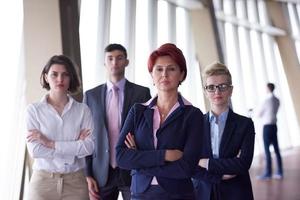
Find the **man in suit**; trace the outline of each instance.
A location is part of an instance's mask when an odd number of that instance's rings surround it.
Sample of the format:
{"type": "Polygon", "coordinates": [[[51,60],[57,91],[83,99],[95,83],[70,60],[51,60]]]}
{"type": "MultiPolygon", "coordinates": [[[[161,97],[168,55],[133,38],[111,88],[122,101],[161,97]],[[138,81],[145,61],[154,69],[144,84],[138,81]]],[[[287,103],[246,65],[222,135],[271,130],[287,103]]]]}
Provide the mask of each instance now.
{"type": "Polygon", "coordinates": [[[118,139],[120,130],[126,118],[128,111],[134,103],[138,103],[145,102],[151,98],[150,89],[130,82],[125,77],[125,69],[129,62],[126,49],[121,44],[109,44],[105,49],[105,66],[108,74],[108,78],[107,82],[87,91],[84,96],[84,101],[89,107],[92,113],[94,124],[95,124],[93,133],[96,139],[95,144],[95,150],[94,154],[86,158],[86,178],[88,183],[90,199],[95,200],[100,198],[102,200],[117,200],[118,198],[119,192],[121,192],[124,200],[130,200],[130,191],[131,177],[129,171],[120,169],[116,164],[115,155],[115,146],[118,139]]]}
{"type": "Polygon", "coordinates": [[[251,165],[253,157],[255,136],[254,125],[251,119],[234,113],[229,107],[230,99],[233,89],[231,75],[226,66],[220,63],[213,63],[205,68],[203,77],[205,88],[205,94],[209,101],[211,109],[204,117],[204,130],[206,147],[198,164],[199,165],[193,178],[196,196],[197,200],[253,200],[253,195],[250,177],[248,171],[251,165]]]}

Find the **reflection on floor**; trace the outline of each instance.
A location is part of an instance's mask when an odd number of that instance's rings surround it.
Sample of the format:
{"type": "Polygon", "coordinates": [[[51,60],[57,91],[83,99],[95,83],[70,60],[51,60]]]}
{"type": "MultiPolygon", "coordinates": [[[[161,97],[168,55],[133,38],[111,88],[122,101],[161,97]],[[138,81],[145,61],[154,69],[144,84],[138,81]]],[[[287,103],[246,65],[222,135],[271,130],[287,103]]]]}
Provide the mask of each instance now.
{"type": "MultiPolygon", "coordinates": [[[[300,200],[300,148],[294,148],[290,150],[286,150],[281,152],[283,161],[284,173],[284,178],[281,180],[277,180],[273,179],[265,181],[257,180],[255,177],[263,172],[264,161],[264,157],[255,157],[250,171],[255,200],[300,200]]],[[[273,166],[277,167],[275,161],[275,155],[272,156],[273,166]]]]}

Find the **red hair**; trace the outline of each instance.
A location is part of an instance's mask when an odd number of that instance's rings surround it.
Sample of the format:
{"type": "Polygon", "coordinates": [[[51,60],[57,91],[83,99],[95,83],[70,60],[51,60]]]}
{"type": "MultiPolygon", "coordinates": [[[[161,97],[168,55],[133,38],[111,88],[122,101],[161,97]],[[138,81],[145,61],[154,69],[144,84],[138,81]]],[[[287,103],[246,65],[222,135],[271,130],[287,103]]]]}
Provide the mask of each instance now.
{"type": "Polygon", "coordinates": [[[164,56],[168,56],[179,66],[180,70],[184,72],[184,75],[183,80],[185,80],[187,73],[186,61],[184,56],[181,50],[175,45],[171,43],[167,43],[162,45],[158,48],[159,49],[154,50],[150,55],[148,59],[148,71],[151,73],[153,70],[154,65],[158,57],[164,56]]]}

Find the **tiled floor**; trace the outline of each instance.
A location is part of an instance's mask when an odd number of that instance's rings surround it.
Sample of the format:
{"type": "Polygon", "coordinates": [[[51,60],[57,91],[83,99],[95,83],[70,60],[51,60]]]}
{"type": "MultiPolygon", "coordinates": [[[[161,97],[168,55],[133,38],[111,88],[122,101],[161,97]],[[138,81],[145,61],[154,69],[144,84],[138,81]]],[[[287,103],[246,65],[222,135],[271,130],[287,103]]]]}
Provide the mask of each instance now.
{"type": "MultiPolygon", "coordinates": [[[[254,194],[254,199],[257,200],[300,200],[300,148],[293,148],[295,149],[287,150],[281,152],[283,160],[284,174],[284,178],[281,180],[277,180],[273,179],[266,181],[256,180],[256,176],[260,174],[263,170],[264,159],[262,157],[258,157],[254,158],[254,161],[250,171],[251,175],[252,183],[254,194]]],[[[273,167],[275,163],[275,155],[273,155],[273,162],[274,160],[273,167]]]]}

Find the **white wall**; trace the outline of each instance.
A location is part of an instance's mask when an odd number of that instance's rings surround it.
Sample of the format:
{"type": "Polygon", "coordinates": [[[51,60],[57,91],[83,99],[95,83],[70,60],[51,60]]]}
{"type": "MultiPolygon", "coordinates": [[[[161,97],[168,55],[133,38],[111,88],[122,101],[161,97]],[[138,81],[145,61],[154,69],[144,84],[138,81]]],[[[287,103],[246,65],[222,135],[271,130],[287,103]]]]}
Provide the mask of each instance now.
{"type": "Polygon", "coordinates": [[[25,57],[26,79],[27,84],[26,91],[28,104],[29,103],[40,100],[40,99],[46,90],[42,89],[39,80],[40,74],[44,66],[50,57],[56,54],[62,54],[61,30],[60,25],[59,4],[59,0],[48,0],[44,1],[38,0],[25,0],[24,3],[24,43],[25,57]]]}

